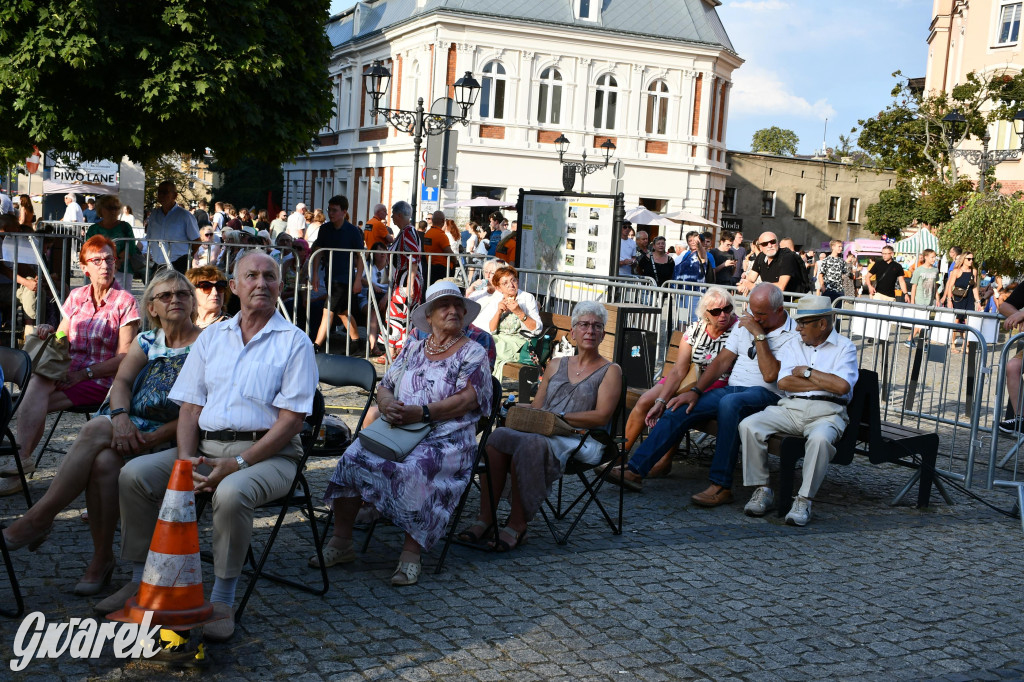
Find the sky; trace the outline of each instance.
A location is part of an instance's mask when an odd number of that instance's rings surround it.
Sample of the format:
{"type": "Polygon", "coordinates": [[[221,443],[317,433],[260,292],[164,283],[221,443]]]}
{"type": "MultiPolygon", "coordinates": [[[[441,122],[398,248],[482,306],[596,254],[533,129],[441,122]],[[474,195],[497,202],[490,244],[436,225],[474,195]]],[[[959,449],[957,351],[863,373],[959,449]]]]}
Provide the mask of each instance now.
{"type": "MultiPolygon", "coordinates": [[[[730,149],[748,150],[754,131],[775,125],[795,131],[799,138],[799,153],[808,154],[822,147],[823,139],[829,147],[837,145],[839,134],[849,135],[858,120],[878,114],[891,100],[890,92],[896,80],[890,75],[899,69],[907,77],[925,76],[928,27],[931,20],[932,0],[724,0],[718,11],[737,52],[746,62],[734,73],[726,140],[730,149]]],[[[332,0],[331,13],[341,12],[355,4],[353,0],[332,0]]]]}

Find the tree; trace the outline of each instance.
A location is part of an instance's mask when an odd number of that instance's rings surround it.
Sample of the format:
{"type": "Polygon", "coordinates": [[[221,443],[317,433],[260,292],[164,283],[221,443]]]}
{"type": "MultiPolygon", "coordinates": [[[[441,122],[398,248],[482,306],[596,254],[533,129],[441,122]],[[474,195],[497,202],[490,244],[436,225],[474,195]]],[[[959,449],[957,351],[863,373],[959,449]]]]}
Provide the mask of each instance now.
{"type": "Polygon", "coordinates": [[[218,0],[214,2],[175,0],[13,0],[0,4],[0,122],[0,147],[53,149],[78,152],[83,159],[128,157],[143,164],[175,152],[201,156],[207,146],[226,164],[250,155],[276,164],[302,153],[331,114],[332,100],[327,68],[331,47],[323,27],[330,0],[218,0]]]}
{"type": "Polygon", "coordinates": [[[797,152],[799,141],[798,135],[794,131],[787,129],[782,129],[776,126],[757,130],[753,135],[751,146],[751,151],[769,153],[769,154],[794,156],[797,152]]]}
{"type": "Polygon", "coordinates": [[[866,210],[865,228],[872,233],[880,236],[885,235],[898,240],[903,229],[910,225],[916,217],[918,206],[918,193],[905,181],[898,181],[894,188],[881,191],[878,202],[869,206],[866,210]]]}
{"type": "Polygon", "coordinates": [[[946,250],[955,245],[974,253],[976,265],[982,263],[991,271],[1003,274],[1018,274],[1024,262],[1024,201],[1020,192],[1010,196],[994,193],[973,193],[939,233],[941,248],[946,250]]]}

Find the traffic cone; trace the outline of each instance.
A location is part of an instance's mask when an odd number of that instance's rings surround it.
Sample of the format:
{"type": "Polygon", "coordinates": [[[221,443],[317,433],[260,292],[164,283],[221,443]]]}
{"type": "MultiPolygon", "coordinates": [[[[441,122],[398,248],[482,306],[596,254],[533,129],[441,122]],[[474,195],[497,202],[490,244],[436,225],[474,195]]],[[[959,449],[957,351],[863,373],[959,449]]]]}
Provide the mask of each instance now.
{"type": "Polygon", "coordinates": [[[179,459],[175,462],[160,510],[140,586],[136,595],[127,600],[123,609],[107,616],[111,620],[140,623],[147,610],[153,612],[151,623],[179,630],[186,630],[212,621],[213,607],[204,599],[196,511],[191,461],[179,459]]]}

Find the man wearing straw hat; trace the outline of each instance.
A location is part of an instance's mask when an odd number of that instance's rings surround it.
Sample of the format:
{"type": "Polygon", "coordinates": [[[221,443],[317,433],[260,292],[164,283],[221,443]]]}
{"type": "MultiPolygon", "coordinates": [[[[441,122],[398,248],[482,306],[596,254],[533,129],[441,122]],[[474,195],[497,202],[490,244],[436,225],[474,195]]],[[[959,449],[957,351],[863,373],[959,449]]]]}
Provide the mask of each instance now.
{"type": "Polygon", "coordinates": [[[825,296],[805,296],[799,300],[793,318],[796,322],[799,338],[793,337],[779,352],[779,388],[786,392],[787,397],[742,421],[739,426],[745,486],[759,486],[743,510],[749,516],[762,516],[775,506],[767,465],[767,440],[774,433],[797,435],[806,438],[802,485],[785,520],[790,525],[805,526],[810,518],[812,500],[824,479],[828,466],[836,451],[834,444],[840,439],[849,421],[847,409],[858,375],[857,353],[854,343],[834,330],[831,300],[825,296]]]}

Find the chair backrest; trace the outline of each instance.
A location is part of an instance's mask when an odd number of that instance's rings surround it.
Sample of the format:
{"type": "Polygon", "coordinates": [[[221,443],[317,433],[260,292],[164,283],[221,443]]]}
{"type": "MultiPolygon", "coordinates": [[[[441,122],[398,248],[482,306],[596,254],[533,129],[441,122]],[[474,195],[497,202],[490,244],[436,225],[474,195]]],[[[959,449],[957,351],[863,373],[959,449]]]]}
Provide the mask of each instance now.
{"type": "Polygon", "coordinates": [[[492,395],[491,408],[489,414],[483,416],[479,419],[477,427],[477,434],[489,434],[497,418],[501,408],[503,396],[503,390],[500,380],[492,376],[492,395]]]}
{"type": "Polygon", "coordinates": [[[0,346],[0,368],[3,372],[4,381],[14,384],[20,389],[19,394],[12,404],[12,414],[16,411],[31,375],[31,359],[28,353],[23,350],[0,346]]]}
{"type": "Polygon", "coordinates": [[[315,356],[320,382],[333,387],[356,387],[368,391],[368,398],[358,419],[355,434],[359,431],[369,409],[377,382],[376,370],[373,364],[362,358],[320,353],[315,356]]]}
{"type": "Polygon", "coordinates": [[[839,464],[848,464],[852,461],[859,438],[862,422],[869,426],[869,446],[880,444],[880,415],[878,399],[879,393],[878,375],[875,371],[860,369],[850,402],[847,408],[849,423],[841,438],[836,444],[836,454],[833,460],[839,464]]]}
{"type": "Polygon", "coordinates": [[[321,391],[318,388],[315,392],[312,410],[310,415],[307,415],[304,421],[309,428],[304,428],[301,437],[304,449],[308,451],[314,444],[318,436],[325,413],[325,401],[321,391]]]}

